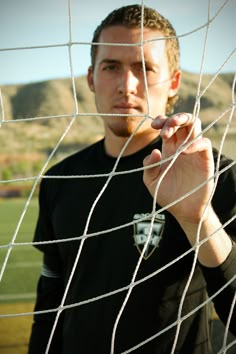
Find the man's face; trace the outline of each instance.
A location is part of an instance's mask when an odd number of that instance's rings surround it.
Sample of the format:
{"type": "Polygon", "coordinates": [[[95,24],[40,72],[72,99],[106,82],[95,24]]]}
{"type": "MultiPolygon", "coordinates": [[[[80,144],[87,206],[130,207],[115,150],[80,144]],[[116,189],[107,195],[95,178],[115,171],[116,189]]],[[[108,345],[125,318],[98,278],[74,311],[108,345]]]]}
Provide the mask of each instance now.
{"type": "MultiPolygon", "coordinates": [[[[118,43],[134,44],[131,46],[122,46],[102,45],[98,46],[94,69],[89,68],[88,75],[88,81],[90,88],[95,94],[95,102],[99,113],[111,114],[114,116],[103,116],[105,131],[110,131],[117,136],[126,137],[130,136],[145,117],[155,117],[161,114],[165,114],[166,104],[169,97],[174,95],[179,87],[180,73],[175,73],[173,77],[170,77],[165,45],[165,40],[153,40],[163,37],[162,33],[156,30],[144,29],[143,38],[144,41],[150,41],[142,46],[134,45],[141,42],[141,33],[140,29],[131,29],[121,26],[113,26],[103,30],[99,38],[99,42],[120,44],[118,43]],[[120,114],[128,114],[133,115],[128,117],[124,116],[120,116],[120,114]],[[143,69],[143,62],[145,66],[145,72],[143,69]]],[[[138,130],[136,134],[144,133],[153,129],[150,126],[151,120],[147,118],[138,130]]]]}

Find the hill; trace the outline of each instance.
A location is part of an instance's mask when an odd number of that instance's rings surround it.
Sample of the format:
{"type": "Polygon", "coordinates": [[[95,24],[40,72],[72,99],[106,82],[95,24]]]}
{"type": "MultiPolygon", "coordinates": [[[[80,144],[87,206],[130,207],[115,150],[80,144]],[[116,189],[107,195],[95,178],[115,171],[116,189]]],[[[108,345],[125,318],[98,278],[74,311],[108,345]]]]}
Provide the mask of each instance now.
{"type": "MultiPolygon", "coordinates": [[[[71,79],[60,79],[27,84],[23,85],[7,85],[2,87],[2,94],[5,117],[0,132],[0,137],[2,144],[1,153],[6,155],[13,154],[27,154],[31,153],[40,154],[48,154],[53,148],[62,135],[65,129],[68,125],[76,110],[74,100],[71,79]]],[[[89,115],[83,115],[76,118],[72,127],[61,144],[57,154],[64,154],[76,150],[85,145],[94,141],[103,135],[103,128],[101,120],[99,116],[93,115],[96,111],[93,95],[88,88],[85,76],[75,78],[75,88],[79,113],[92,113],[89,115]]],[[[233,74],[220,74],[213,82],[201,98],[201,108],[200,115],[204,126],[210,122],[221,114],[231,105],[233,74]]],[[[199,75],[191,73],[184,72],[181,87],[179,93],[180,98],[175,111],[185,111],[192,112],[198,90],[199,75]]],[[[212,75],[202,75],[201,91],[204,91],[211,81],[213,77],[212,75]]],[[[223,126],[229,115],[225,114],[215,126],[218,129],[223,126]]],[[[235,131],[235,115],[231,129],[235,131]]]]}

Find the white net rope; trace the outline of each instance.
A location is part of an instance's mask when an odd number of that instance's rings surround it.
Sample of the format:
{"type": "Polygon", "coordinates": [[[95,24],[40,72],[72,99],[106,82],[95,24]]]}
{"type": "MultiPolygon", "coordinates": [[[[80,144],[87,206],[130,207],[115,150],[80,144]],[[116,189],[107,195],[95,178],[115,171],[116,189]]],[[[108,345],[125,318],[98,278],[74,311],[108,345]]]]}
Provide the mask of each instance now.
{"type": "MultiPolygon", "coordinates": [[[[200,305],[186,315],[181,314],[186,294],[194,272],[198,255],[199,247],[217,232],[217,230],[211,235],[203,241],[199,241],[199,235],[201,227],[201,221],[199,224],[198,232],[195,245],[185,253],[178,258],[145,277],[137,280],[137,275],[152,233],[152,229],[155,217],[173,204],[190,195],[203,186],[201,184],[194,190],[164,208],[157,210],[155,202],[153,204],[153,209],[148,217],[151,218],[151,225],[148,236],[133,273],[131,281],[128,285],[105,294],[76,303],[65,305],[65,302],[75,271],[79,269],[79,262],[86,240],[93,237],[101,237],[107,233],[133,225],[138,221],[134,221],[109,229],[103,230],[98,233],[89,233],[89,229],[90,221],[97,204],[110,182],[114,176],[127,173],[134,173],[141,169],[117,172],[117,168],[120,160],[127,146],[135,133],[147,119],[152,119],[149,114],[149,102],[147,84],[146,87],[148,113],[144,115],[142,121],[122,149],[111,172],[107,174],[87,175],[57,176],[43,176],[50,162],[65,138],[72,127],[76,119],[86,116],[97,116],[97,113],[81,113],[77,97],[72,55],[72,47],[84,44],[91,45],[91,43],[77,42],[72,42],[72,27],[71,4],[68,0],[68,42],[44,46],[37,46],[6,48],[0,49],[0,51],[11,51],[32,50],[42,48],[63,47],[67,47],[68,51],[68,58],[70,69],[74,103],[74,111],[72,115],[58,115],[35,117],[13,120],[9,120],[5,114],[3,97],[0,90],[0,101],[1,117],[0,126],[2,130],[7,124],[20,124],[23,122],[34,122],[38,120],[43,120],[58,119],[66,117],[70,119],[69,123],[54,147],[40,171],[38,175],[25,178],[1,180],[0,184],[13,183],[23,181],[33,181],[33,186],[17,223],[15,230],[9,243],[0,246],[1,249],[6,249],[5,257],[1,266],[0,275],[0,281],[1,281],[7,267],[12,250],[17,247],[21,247],[25,246],[30,247],[37,244],[47,244],[72,242],[76,240],[80,240],[80,245],[77,254],[60,306],[56,308],[43,311],[38,311],[37,314],[42,314],[51,312],[55,312],[56,316],[46,351],[48,353],[55,330],[61,313],[67,309],[74,307],[81,306],[109,297],[120,292],[126,292],[126,295],[114,324],[111,342],[111,354],[115,352],[116,331],[126,305],[134,287],[142,283],[155,276],[183,258],[189,253],[194,252],[194,257],[189,277],[180,301],[177,318],[171,325],[142,342],[138,343],[135,347],[129,349],[124,353],[130,353],[141,346],[159,336],[173,327],[176,327],[175,338],[171,353],[175,352],[178,337],[182,322],[209,302],[235,280],[236,275],[222,288],[216,293],[200,305]],[[17,242],[17,238],[21,226],[31,202],[36,189],[43,178],[64,178],[68,179],[91,178],[98,178],[101,177],[107,177],[106,181],[96,198],[90,210],[84,230],[83,235],[72,236],[68,235],[63,239],[44,242],[17,242]]],[[[201,100],[207,91],[221,72],[227,62],[230,61],[235,54],[236,48],[233,48],[231,52],[226,58],[206,87],[202,88],[202,72],[208,41],[208,33],[211,25],[221,13],[230,0],[226,0],[222,5],[214,16],[211,16],[211,1],[208,2],[208,22],[188,33],[187,32],[178,37],[188,36],[195,32],[204,29],[205,33],[205,38],[202,56],[202,64],[199,76],[198,86],[193,113],[194,117],[200,116],[201,100]]],[[[235,76],[232,87],[232,91],[231,104],[208,124],[203,130],[203,134],[207,132],[223,117],[227,116],[227,120],[220,144],[219,151],[221,154],[232,121],[235,108],[235,94],[236,78],[235,76]]],[[[226,353],[236,342],[236,340],[232,340],[229,344],[227,341],[230,321],[236,301],[236,295],[235,293],[224,334],[224,340],[220,353],[226,353]]],[[[214,177],[215,188],[216,187],[219,176],[236,163],[234,162],[220,171],[218,159],[214,177]]],[[[6,318],[24,316],[32,316],[35,312],[24,312],[26,313],[0,314],[0,318],[6,318]]],[[[172,157],[168,169],[174,164],[178,156],[189,144],[182,144],[172,157]]],[[[225,227],[236,218],[235,215],[222,226],[225,227]]],[[[162,180],[157,185],[155,193],[157,194],[162,180]]],[[[139,44],[142,49],[144,43],[142,38],[139,44]]],[[[139,220],[139,222],[146,219],[147,215],[139,220]]],[[[128,44],[121,43],[117,45],[123,46],[128,44]]],[[[103,45],[112,45],[107,43],[103,43],[103,45]]],[[[100,116],[109,114],[98,114],[100,116]]],[[[142,0],[141,5],[145,5],[142,0]]],[[[144,60],[142,51],[142,60],[144,60]]]]}

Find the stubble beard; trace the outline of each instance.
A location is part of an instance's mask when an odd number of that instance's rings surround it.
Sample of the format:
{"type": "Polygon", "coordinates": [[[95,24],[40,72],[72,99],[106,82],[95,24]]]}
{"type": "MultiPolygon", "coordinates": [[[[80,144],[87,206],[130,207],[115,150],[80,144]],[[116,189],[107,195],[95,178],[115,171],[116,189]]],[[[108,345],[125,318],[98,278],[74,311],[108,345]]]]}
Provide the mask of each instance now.
{"type": "MultiPolygon", "coordinates": [[[[113,132],[114,135],[118,137],[128,138],[133,134],[137,134],[135,133],[139,131],[138,127],[141,121],[139,118],[141,117],[121,117],[123,118],[118,118],[119,121],[115,122],[111,122],[113,123],[109,125],[109,129],[113,132]],[[119,120],[122,119],[122,121],[119,120]]],[[[112,118],[115,120],[116,118],[117,117],[112,118]]],[[[140,129],[142,126],[141,124],[141,126],[140,129]]]]}

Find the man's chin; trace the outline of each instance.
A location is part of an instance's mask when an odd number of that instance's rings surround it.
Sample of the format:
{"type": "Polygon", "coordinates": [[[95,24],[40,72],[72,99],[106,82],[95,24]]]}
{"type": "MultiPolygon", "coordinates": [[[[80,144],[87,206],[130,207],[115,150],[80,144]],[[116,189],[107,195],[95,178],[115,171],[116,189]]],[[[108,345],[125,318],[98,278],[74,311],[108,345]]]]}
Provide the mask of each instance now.
{"type": "Polygon", "coordinates": [[[115,136],[119,137],[128,138],[133,134],[137,134],[143,130],[143,126],[142,123],[138,129],[138,126],[141,122],[137,118],[135,119],[128,117],[128,119],[124,117],[122,119],[114,120],[116,119],[115,117],[113,121],[110,125],[108,122],[107,126],[113,133],[115,136]]]}
{"type": "Polygon", "coordinates": [[[122,130],[120,129],[114,129],[112,130],[114,135],[118,137],[125,138],[129,138],[133,133],[133,131],[131,131],[123,129],[122,130]]]}

